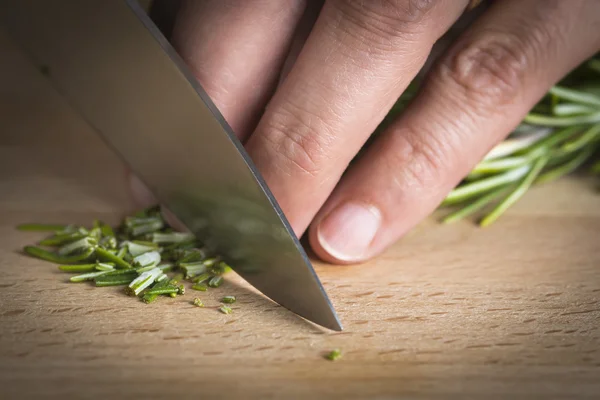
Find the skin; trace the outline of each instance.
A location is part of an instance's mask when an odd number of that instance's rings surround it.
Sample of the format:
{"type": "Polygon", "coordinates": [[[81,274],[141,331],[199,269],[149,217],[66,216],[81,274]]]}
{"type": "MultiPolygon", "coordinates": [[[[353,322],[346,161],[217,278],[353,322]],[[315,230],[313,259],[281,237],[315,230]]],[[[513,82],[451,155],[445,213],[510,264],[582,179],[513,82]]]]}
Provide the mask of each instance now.
{"type": "MultiPolygon", "coordinates": [[[[406,0],[384,1],[332,0],[321,2],[306,0],[250,0],[246,1],[186,0],[175,21],[172,42],[244,144],[299,237],[307,232],[313,250],[321,259],[336,264],[359,263],[378,255],[431,213],[445,197],[491,148],[504,139],[552,85],[600,49],[600,0],[506,0],[491,2],[449,46],[433,53],[434,44],[465,14],[469,0],[406,0]],[[426,66],[426,81],[414,103],[376,140],[358,162],[349,167],[349,163],[412,80],[426,66]]],[[[133,183],[137,192],[144,192],[139,183],[133,183]]]]}

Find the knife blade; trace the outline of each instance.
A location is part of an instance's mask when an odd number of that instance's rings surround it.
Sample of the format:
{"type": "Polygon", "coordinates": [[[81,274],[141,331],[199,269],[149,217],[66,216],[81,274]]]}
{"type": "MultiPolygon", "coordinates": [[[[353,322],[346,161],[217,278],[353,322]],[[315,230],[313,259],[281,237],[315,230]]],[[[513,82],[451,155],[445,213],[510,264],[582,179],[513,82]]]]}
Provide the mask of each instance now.
{"type": "Polygon", "coordinates": [[[38,68],[43,68],[54,87],[152,191],[162,205],[166,206],[203,244],[220,254],[242,278],[270,299],[307,320],[333,330],[343,330],[338,317],[303,248],[265,182],[220,112],[177,54],[136,1],[132,0],[0,0],[0,17],[3,29],[38,68]]]}

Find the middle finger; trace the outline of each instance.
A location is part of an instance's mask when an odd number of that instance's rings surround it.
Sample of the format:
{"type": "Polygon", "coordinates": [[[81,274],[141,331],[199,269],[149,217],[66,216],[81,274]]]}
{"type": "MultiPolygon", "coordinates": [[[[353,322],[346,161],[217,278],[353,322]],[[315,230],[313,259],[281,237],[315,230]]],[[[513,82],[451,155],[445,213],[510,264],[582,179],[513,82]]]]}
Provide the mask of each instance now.
{"type": "Polygon", "coordinates": [[[391,107],[423,65],[433,44],[465,10],[468,0],[434,0],[428,1],[408,0],[367,2],[355,0],[330,0],[325,2],[316,24],[291,71],[271,100],[256,130],[247,142],[247,149],[296,233],[301,235],[333,189],[348,164],[385,116],[391,107]]]}

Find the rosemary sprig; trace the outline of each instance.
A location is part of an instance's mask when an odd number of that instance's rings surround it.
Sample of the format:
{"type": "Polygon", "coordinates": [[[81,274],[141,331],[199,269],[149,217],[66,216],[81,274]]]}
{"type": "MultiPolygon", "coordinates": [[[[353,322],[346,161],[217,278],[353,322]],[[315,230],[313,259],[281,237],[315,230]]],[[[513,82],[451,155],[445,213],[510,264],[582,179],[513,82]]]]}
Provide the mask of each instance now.
{"type": "MultiPolygon", "coordinates": [[[[457,208],[443,219],[443,223],[452,223],[481,212],[489,206],[494,206],[479,219],[480,226],[487,226],[493,223],[520,199],[531,187],[551,182],[576,171],[599,155],[600,143],[600,93],[596,89],[600,71],[600,59],[593,59],[581,66],[559,84],[551,88],[548,93],[528,114],[508,138],[497,146],[449,193],[440,206],[457,208]],[[589,82],[593,83],[589,86],[585,86],[589,82]]],[[[588,171],[593,174],[600,174],[600,161],[595,161],[588,171]]]]}

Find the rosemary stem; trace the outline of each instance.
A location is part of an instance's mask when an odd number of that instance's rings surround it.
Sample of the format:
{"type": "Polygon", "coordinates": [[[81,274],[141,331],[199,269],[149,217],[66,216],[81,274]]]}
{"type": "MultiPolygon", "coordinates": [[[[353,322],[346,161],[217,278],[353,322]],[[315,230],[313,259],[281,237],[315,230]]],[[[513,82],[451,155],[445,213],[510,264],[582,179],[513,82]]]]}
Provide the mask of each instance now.
{"type": "Polygon", "coordinates": [[[488,226],[498,219],[508,208],[521,198],[533,183],[548,161],[550,156],[546,155],[536,160],[529,172],[518,185],[514,191],[513,191],[504,199],[486,216],[480,221],[480,226],[484,227],[488,226]]]}

